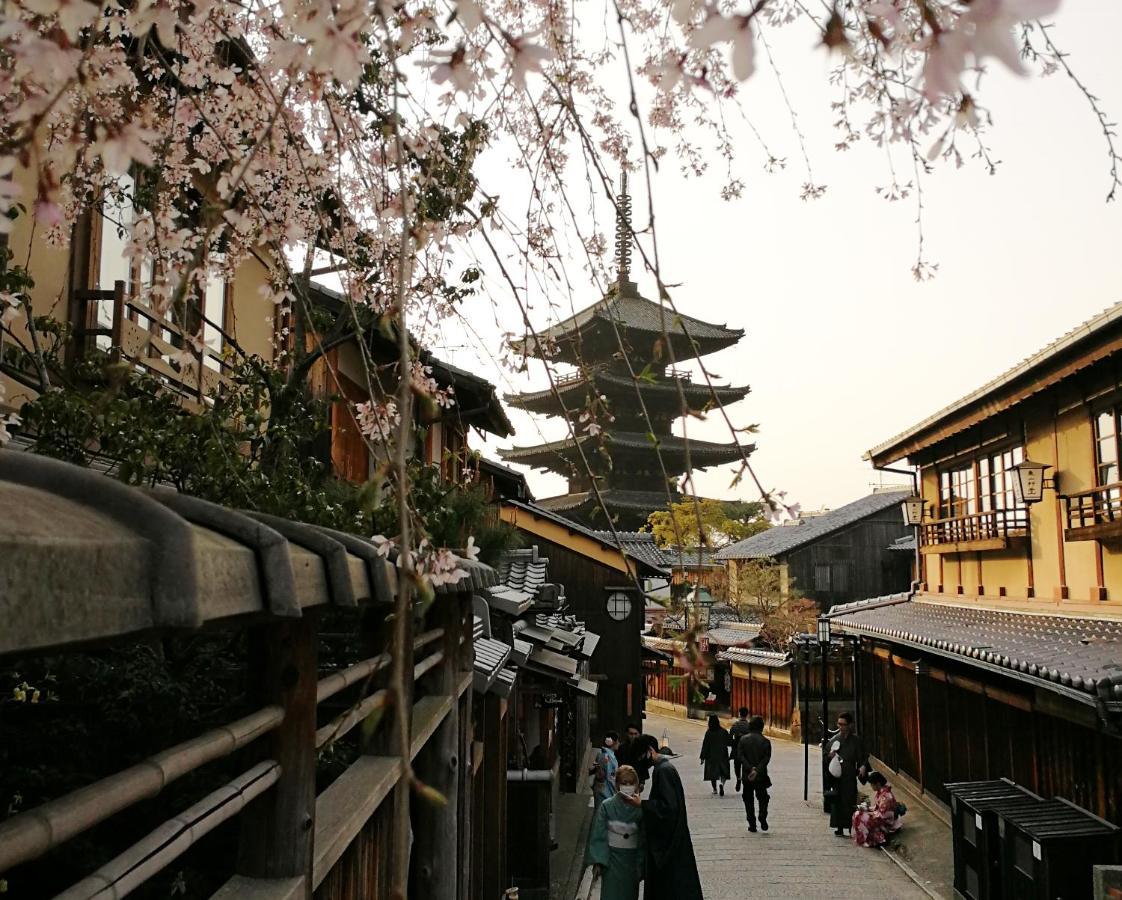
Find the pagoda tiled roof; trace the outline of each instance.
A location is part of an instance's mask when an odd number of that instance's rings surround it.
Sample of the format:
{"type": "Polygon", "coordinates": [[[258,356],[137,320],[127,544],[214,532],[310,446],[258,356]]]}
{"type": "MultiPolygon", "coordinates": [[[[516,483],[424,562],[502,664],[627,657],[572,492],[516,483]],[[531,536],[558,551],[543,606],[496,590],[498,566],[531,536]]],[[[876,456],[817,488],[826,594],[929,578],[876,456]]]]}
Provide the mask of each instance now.
{"type": "Polygon", "coordinates": [[[715,394],[721,403],[737,402],[745,397],[752,389],[748,386],[713,385],[673,376],[654,381],[636,380],[625,374],[600,369],[559,380],[554,386],[543,390],[505,395],[504,399],[511,406],[545,412],[555,398],[555,393],[563,395],[586,390],[591,383],[599,387],[620,387],[633,393],[637,388],[647,397],[670,399],[676,401],[679,397],[679,386],[687,399],[702,402],[708,401],[715,394]]]}
{"type": "MultiPolygon", "coordinates": [[[[599,491],[606,505],[610,508],[648,511],[665,508],[668,502],[666,492],[650,491],[639,491],[611,488],[606,488],[599,491]]],[[[561,495],[536,501],[537,505],[550,510],[561,512],[576,510],[595,504],[595,497],[591,490],[561,495]]]]}
{"type": "MultiPolygon", "coordinates": [[[[568,438],[527,447],[517,447],[498,451],[505,461],[534,465],[544,465],[555,462],[557,457],[576,451],[576,444],[595,439],[588,435],[580,435],[576,439],[568,438]]],[[[731,462],[741,458],[741,454],[749,455],[756,449],[754,444],[739,445],[709,442],[691,439],[687,443],[692,464],[697,468],[731,462]]],[[[606,445],[612,450],[641,450],[653,453],[656,447],[643,432],[612,432],[606,445]]],[[[684,455],[687,448],[686,439],[676,435],[660,436],[657,447],[663,454],[684,455]]]]}
{"type": "Polygon", "coordinates": [[[633,284],[625,283],[622,290],[615,288],[600,301],[573,315],[537,333],[527,340],[514,342],[514,348],[530,355],[540,355],[537,342],[549,343],[570,339],[599,319],[629,330],[658,335],[664,334],[706,342],[735,343],[744,335],[743,329],[731,329],[725,326],[707,322],[674,310],[639,295],[633,284]]]}

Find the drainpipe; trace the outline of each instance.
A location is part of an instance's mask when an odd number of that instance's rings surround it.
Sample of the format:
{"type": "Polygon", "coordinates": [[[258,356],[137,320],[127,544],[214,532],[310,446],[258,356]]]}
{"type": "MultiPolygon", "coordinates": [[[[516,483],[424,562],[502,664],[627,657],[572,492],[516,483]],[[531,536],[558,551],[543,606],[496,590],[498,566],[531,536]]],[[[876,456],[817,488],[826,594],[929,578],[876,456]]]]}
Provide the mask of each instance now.
{"type": "MultiPolygon", "coordinates": [[[[921,583],[921,575],[922,569],[921,564],[920,543],[919,526],[914,526],[916,531],[915,566],[915,578],[911,585],[910,596],[916,594],[921,583]]],[[[874,465],[874,470],[888,473],[908,475],[912,479],[914,496],[922,496],[920,491],[918,475],[914,469],[903,469],[874,465]]]]}

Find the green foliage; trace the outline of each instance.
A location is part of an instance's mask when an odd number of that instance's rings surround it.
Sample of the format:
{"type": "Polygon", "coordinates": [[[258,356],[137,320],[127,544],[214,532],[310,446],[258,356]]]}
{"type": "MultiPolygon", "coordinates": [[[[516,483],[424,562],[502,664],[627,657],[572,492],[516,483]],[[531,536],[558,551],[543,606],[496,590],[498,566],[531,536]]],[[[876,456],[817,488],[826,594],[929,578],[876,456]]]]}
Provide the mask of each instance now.
{"type": "Polygon", "coordinates": [[[746,538],[769,528],[762,502],[752,502],[685,498],[666,509],[654,512],[649,516],[647,529],[653,533],[659,546],[720,547],[746,538]]]}
{"type": "Polygon", "coordinates": [[[760,644],[778,650],[786,650],[792,635],[812,630],[819,609],[815,603],[802,597],[791,580],[785,580],[782,566],[774,560],[737,560],[735,578],[730,586],[730,601],[741,614],[753,614],[761,623],[760,644]]]}

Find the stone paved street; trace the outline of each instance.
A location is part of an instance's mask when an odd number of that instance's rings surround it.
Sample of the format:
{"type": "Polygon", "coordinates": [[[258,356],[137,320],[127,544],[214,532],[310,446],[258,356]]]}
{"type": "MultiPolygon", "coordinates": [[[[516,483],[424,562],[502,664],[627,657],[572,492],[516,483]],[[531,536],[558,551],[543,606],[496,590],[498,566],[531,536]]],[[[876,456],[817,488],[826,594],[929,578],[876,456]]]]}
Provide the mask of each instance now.
{"type": "Polygon", "coordinates": [[[671,749],[682,755],[673,761],[682,775],[687,798],[689,821],[706,900],[741,900],[745,898],[895,898],[920,900],[927,897],[883,852],[858,848],[848,839],[835,837],[822,810],[820,788],[815,785],[812,772],[810,801],[802,801],[803,753],[801,745],[773,739],[770,832],[751,834],[747,831],[742,800],[729,781],[724,798],[713,797],[709,784],[702,781],[702,768],[698,762],[704,723],[649,715],[644,726],[657,737],[667,728],[671,749]]]}

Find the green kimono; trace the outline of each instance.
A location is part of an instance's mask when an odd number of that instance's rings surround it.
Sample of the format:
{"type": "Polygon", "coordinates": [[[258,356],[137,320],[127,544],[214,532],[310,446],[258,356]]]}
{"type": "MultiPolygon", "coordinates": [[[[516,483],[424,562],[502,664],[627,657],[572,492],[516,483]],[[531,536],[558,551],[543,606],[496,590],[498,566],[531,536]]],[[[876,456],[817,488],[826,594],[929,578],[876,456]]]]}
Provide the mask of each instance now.
{"type": "Polygon", "coordinates": [[[600,865],[602,869],[601,900],[638,900],[644,864],[641,808],[627,805],[618,794],[602,802],[595,813],[585,857],[586,865],[600,865]]]}

